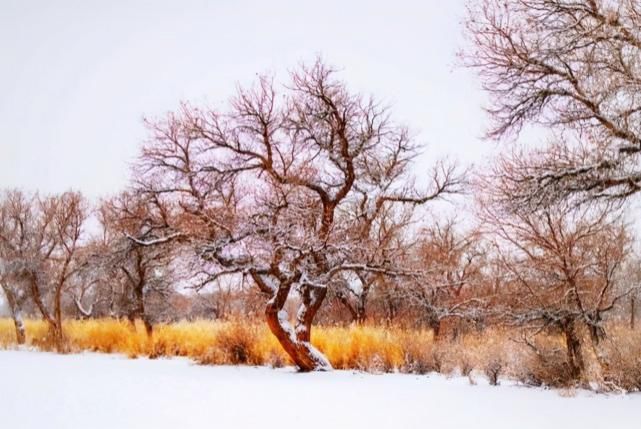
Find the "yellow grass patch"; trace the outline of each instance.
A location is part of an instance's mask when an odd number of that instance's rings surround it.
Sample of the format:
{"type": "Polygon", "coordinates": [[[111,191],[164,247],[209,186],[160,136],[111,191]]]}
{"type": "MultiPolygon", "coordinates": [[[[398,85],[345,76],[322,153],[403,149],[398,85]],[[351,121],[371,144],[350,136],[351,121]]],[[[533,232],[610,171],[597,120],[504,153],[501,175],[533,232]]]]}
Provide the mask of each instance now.
{"type": "MultiPolygon", "coordinates": [[[[312,330],[312,343],[326,355],[335,368],[382,372],[397,371],[419,373],[435,371],[445,373],[458,372],[468,376],[473,370],[486,373],[490,377],[495,372],[528,382],[535,379],[552,383],[558,372],[563,370],[564,342],[560,334],[547,334],[536,337],[537,347],[549,354],[551,361],[543,362],[520,340],[522,332],[512,328],[491,327],[481,331],[468,331],[456,337],[444,336],[435,342],[431,330],[377,325],[351,325],[347,326],[318,326],[312,330]]],[[[101,319],[97,320],[70,320],[64,322],[63,328],[69,352],[87,351],[124,354],[130,357],[147,356],[154,358],[165,356],[184,356],[204,364],[240,364],[282,366],[292,364],[265,324],[260,321],[239,320],[229,321],[217,321],[205,320],[155,325],[152,337],[148,337],[142,323],[132,324],[124,320],[101,319]]],[[[608,339],[602,346],[602,353],[612,365],[608,374],[628,386],[641,386],[641,334],[622,325],[608,326],[608,339]]],[[[28,345],[48,350],[46,322],[28,319],[25,324],[28,345]]],[[[0,319],[0,347],[12,347],[15,343],[14,325],[10,319],[0,319]]],[[[594,376],[603,380],[603,375],[594,376]]]]}

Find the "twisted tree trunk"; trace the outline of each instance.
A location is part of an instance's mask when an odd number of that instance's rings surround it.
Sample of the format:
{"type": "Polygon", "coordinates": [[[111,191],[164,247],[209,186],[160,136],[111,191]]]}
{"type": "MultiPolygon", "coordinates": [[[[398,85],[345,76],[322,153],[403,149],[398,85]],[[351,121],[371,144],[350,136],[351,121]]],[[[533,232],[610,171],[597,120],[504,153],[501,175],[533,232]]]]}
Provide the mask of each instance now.
{"type": "Polygon", "coordinates": [[[331,364],[310,342],[312,322],[326,294],[326,289],[307,285],[301,285],[302,300],[297,319],[296,330],[292,327],[288,319],[289,315],[284,307],[293,282],[284,282],[266,305],[266,317],[269,328],[296,366],[303,372],[328,370],[332,369],[331,364]]]}

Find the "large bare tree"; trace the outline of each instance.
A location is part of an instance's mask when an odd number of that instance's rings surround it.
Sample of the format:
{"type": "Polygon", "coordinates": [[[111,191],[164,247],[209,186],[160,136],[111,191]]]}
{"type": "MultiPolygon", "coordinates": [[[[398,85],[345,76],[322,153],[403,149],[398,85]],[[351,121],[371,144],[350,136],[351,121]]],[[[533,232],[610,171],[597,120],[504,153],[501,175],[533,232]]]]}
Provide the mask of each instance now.
{"type": "Polygon", "coordinates": [[[517,135],[526,125],[543,126],[553,132],[552,142],[532,150],[520,150],[503,157],[497,174],[511,190],[509,198],[511,204],[529,209],[542,207],[563,200],[572,199],[579,202],[599,200],[622,200],[641,190],[641,98],[638,91],[641,86],[641,1],[634,0],[480,0],[470,2],[467,26],[472,44],[464,54],[465,63],[479,71],[483,85],[490,97],[489,112],[493,122],[488,136],[495,138],[517,135]]]}
{"type": "MultiPolygon", "coordinates": [[[[375,273],[386,276],[413,275],[395,259],[372,259],[367,237],[384,212],[394,206],[417,206],[459,190],[461,182],[453,167],[440,163],[431,172],[431,182],[421,189],[414,186],[407,171],[419,148],[405,128],[393,122],[387,109],[374,99],[350,92],[331,67],[319,60],[292,73],[282,93],[269,77],[262,76],[252,88],[240,88],[226,111],[183,105],[179,111],[150,124],[153,135],[144,148],[137,170],[137,190],[152,197],[166,208],[169,231],[166,237],[187,236],[204,260],[216,267],[209,277],[212,282],[228,275],[245,278],[253,282],[267,296],[266,319],[271,330],[297,366],[304,371],[332,368],[329,362],[310,342],[312,323],[330,288],[348,273],[375,273]],[[295,291],[301,300],[293,327],[285,305],[295,291]]],[[[152,245],[160,239],[154,239],[145,244],[152,245]]]]}
{"type": "Polygon", "coordinates": [[[498,261],[504,274],[490,311],[493,315],[512,324],[533,328],[536,333],[552,329],[561,333],[565,337],[568,367],[573,378],[582,379],[585,375],[585,337],[589,337],[595,350],[606,334],[604,321],[606,315],[624,303],[623,299],[637,291],[637,286],[626,285],[619,281],[626,260],[630,251],[630,236],[614,210],[606,205],[578,207],[574,205],[559,204],[534,213],[506,211],[501,204],[492,203],[491,198],[483,198],[480,215],[488,232],[495,240],[498,261]]]}

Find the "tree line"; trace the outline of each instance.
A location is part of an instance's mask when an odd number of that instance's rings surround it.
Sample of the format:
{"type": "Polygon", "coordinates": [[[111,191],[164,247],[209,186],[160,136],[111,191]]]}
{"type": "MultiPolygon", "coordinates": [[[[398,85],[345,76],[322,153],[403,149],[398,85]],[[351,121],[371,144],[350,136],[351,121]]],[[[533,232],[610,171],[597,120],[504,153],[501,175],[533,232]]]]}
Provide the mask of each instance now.
{"type": "Polygon", "coordinates": [[[151,136],[142,146],[128,189],[91,207],[78,192],[45,197],[16,190],[4,192],[0,203],[0,281],[15,324],[18,341],[24,341],[23,313],[36,314],[48,322],[53,343],[64,349],[63,317],[114,317],[142,319],[150,336],[154,323],[185,317],[225,317],[232,313],[261,315],[295,364],[303,371],[332,368],[328,361],[310,342],[312,324],[373,321],[427,326],[440,336],[444,327],[452,332],[499,323],[527,328],[529,335],[552,330],[563,334],[569,365],[578,378],[584,369],[581,352],[587,340],[595,348],[607,335],[606,320],[625,314],[633,326],[640,271],[635,238],[625,219],[628,201],[640,188],[641,110],[636,92],[641,81],[639,1],[483,0],[470,3],[466,27],[469,45],[460,56],[464,65],[477,70],[489,98],[490,140],[516,139],[525,126],[546,126],[552,138],[533,147],[510,146],[490,165],[468,170],[446,161],[435,162],[423,184],[413,177],[414,160],[422,148],[405,126],[394,121],[389,108],[373,97],[351,92],[333,68],[320,59],[296,68],[281,86],[270,76],[260,76],[253,86],[239,89],[223,110],[185,103],[164,118],[146,121],[151,136]],[[466,198],[474,205],[472,226],[427,211],[435,201],[466,198]],[[87,234],[87,219],[98,225],[87,234]]]}

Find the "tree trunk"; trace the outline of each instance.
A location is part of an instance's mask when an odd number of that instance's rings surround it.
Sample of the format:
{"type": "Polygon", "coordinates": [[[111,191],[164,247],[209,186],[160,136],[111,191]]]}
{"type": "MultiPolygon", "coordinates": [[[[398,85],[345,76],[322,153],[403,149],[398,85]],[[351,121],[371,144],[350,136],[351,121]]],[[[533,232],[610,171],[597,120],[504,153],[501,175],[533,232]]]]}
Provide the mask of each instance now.
{"type": "Polygon", "coordinates": [[[301,285],[302,302],[297,316],[296,333],[297,340],[303,342],[311,342],[311,327],[313,320],[325,297],[327,292],[327,289],[323,287],[318,287],[307,284],[301,285]]]}
{"type": "MultiPolygon", "coordinates": [[[[436,342],[440,337],[441,331],[441,321],[439,317],[435,314],[430,314],[428,317],[428,325],[431,329],[433,334],[433,338],[436,342]]],[[[459,332],[455,331],[453,333],[454,337],[452,338],[455,339],[459,332]]]]}
{"type": "Polygon", "coordinates": [[[386,301],[387,311],[387,318],[388,324],[392,323],[396,317],[397,312],[396,310],[396,306],[392,297],[388,295],[385,300],[386,301]]]}
{"type": "Polygon", "coordinates": [[[354,320],[358,325],[361,325],[365,323],[367,315],[365,309],[365,307],[359,303],[356,310],[356,316],[354,320]]]}
{"type": "Polygon", "coordinates": [[[355,320],[357,324],[362,325],[366,321],[367,317],[367,313],[366,308],[368,293],[368,288],[366,289],[364,288],[359,297],[356,308],[356,316],[355,320]]]}
{"type": "Polygon", "coordinates": [[[62,327],[62,290],[64,283],[62,283],[55,289],[54,316],[53,336],[57,351],[62,352],[66,350],[65,341],[63,332],[62,327]]]}
{"type": "Polygon", "coordinates": [[[347,293],[343,291],[339,291],[336,295],[338,300],[348,311],[352,319],[351,322],[361,325],[366,321],[367,316],[366,307],[369,288],[366,283],[363,283],[363,291],[354,299],[355,303],[353,305],[350,301],[347,293]]]}
{"type": "Polygon", "coordinates": [[[67,351],[67,347],[66,347],[64,335],[61,322],[62,321],[54,320],[52,324],[50,322],[50,329],[55,347],[56,351],[63,353],[67,351]]]}
{"type": "Polygon", "coordinates": [[[144,299],[144,291],[142,285],[138,285],[134,290],[135,300],[135,304],[133,312],[130,314],[129,318],[135,326],[135,320],[140,319],[144,325],[147,336],[151,337],[153,333],[153,326],[146,313],[144,299]]]}
{"type": "Polygon", "coordinates": [[[18,345],[23,345],[26,341],[26,337],[24,323],[22,317],[18,308],[16,313],[12,311],[12,316],[15,328],[16,337],[16,341],[18,345]]]}
{"type": "Polygon", "coordinates": [[[358,274],[361,284],[362,289],[358,297],[356,308],[356,316],[355,320],[358,324],[362,324],[366,321],[367,315],[366,309],[368,296],[373,282],[368,282],[366,277],[362,274],[358,274]]]}
{"type": "Polygon", "coordinates": [[[631,296],[630,301],[630,329],[633,330],[635,329],[636,307],[636,298],[633,296],[631,296]]]}
{"type": "Polygon", "coordinates": [[[153,326],[149,319],[147,317],[143,317],[143,325],[144,323],[146,333],[148,337],[151,337],[153,333],[153,326]]]}
{"type": "Polygon", "coordinates": [[[358,322],[359,315],[356,308],[350,303],[348,298],[345,293],[341,292],[339,292],[336,296],[338,300],[348,311],[350,315],[352,323],[353,322],[358,322]]]}
{"type": "Polygon", "coordinates": [[[284,306],[291,288],[291,283],[283,283],[268,303],[266,307],[266,317],[269,328],[300,371],[306,372],[311,371],[328,370],[332,368],[330,362],[310,343],[312,321],[326,294],[326,289],[313,287],[309,285],[301,285],[302,299],[301,307],[298,314],[296,331],[290,324],[284,306]]]}
{"type": "Polygon", "coordinates": [[[3,283],[2,288],[5,294],[9,308],[15,327],[16,341],[18,345],[22,345],[25,343],[26,339],[24,324],[22,317],[20,305],[15,295],[11,289],[3,283]]]}
{"type": "Polygon", "coordinates": [[[56,317],[52,317],[43,302],[38,285],[37,277],[34,273],[29,274],[29,279],[31,291],[31,296],[40,312],[43,319],[47,322],[51,339],[55,348],[59,352],[63,352],[66,350],[64,336],[62,329],[61,317],[57,307],[55,310],[56,312],[56,317]]]}
{"type": "Polygon", "coordinates": [[[565,337],[567,352],[567,359],[571,374],[573,379],[580,380],[582,379],[585,369],[583,357],[581,340],[578,334],[575,321],[565,322],[563,326],[563,332],[565,337]]]}

